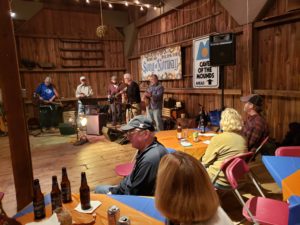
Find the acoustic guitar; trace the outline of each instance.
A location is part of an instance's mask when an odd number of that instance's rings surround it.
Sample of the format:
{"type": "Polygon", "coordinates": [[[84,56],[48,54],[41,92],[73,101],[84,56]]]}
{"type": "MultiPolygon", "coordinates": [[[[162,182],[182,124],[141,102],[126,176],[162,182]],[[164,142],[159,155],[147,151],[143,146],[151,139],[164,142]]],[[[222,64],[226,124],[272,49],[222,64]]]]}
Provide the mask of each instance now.
{"type": "Polygon", "coordinates": [[[147,96],[144,94],[142,98],[142,99],[144,102],[146,107],[148,107],[150,104],[151,98],[147,96]]]}
{"type": "Polygon", "coordinates": [[[4,117],[5,116],[0,116],[0,131],[4,133],[7,133],[8,132],[6,120],[4,117]]]}
{"type": "Polygon", "coordinates": [[[119,92],[112,95],[108,98],[108,102],[111,104],[114,103],[114,102],[118,96],[119,96],[125,92],[126,90],[127,92],[127,86],[120,91],[119,92]]]}

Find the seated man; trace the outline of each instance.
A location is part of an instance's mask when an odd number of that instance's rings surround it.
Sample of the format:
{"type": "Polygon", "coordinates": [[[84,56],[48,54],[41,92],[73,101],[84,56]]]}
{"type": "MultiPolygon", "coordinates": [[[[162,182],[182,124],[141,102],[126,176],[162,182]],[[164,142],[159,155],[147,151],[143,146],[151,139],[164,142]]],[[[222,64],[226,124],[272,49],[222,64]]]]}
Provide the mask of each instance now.
{"type": "Polygon", "coordinates": [[[40,84],[37,88],[35,92],[39,97],[40,103],[40,122],[41,128],[45,128],[48,129],[51,127],[56,127],[58,124],[59,117],[58,110],[61,105],[61,103],[56,103],[54,100],[58,97],[58,93],[52,83],[52,79],[50,77],[46,77],[43,83],[40,84]]]}
{"type": "Polygon", "coordinates": [[[250,95],[242,97],[241,96],[241,101],[245,103],[244,108],[244,110],[247,114],[247,118],[244,125],[242,133],[246,137],[248,144],[248,150],[251,151],[255,152],[256,150],[262,142],[269,134],[268,126],[266,120],[262,117],[260,113],[262,110],[263,100],[261,96],[259,95],[253,94],[255,95],[250,95]]]}
{"type": "Polygon", "coordinates": [[[150,120],[148,120],[145,116],[139,115],[130,120],[127,125],[122,126],[121,128],[123,131],[127,131],[127,136],[133,147],[138,149],[138,153],[136,157],[136,160],[134,168],[131,174],[123,179],[120,184],[115,186],[109,185],[105,185],[97,186],[94,193],[100,193],[104,194],[108,193],[126,195],[134,195],[153,196],[155,187],[156,177],[159,164],[161,158],[168,153],[165,147],[157,141],[154,135],[154,128],[150,120]]]}
{"type": "MultiPolygon", "coordinates": [[[[236,110],[231,108],[227,108],[222,112],[221,117],[220,125],[223,132],[212,138],[210,143],[201,160],[204,165],[207,169],[207,171],[211,179],[213,179],[219,170],[222,163],[225,159],[229,158],[247,151],[247,146],[245,138],[241,135],[242,125],[242,120],[239,114],[236,110]]],[[[221,172],[217,181],[216,180],[217,185],[225,186],[229,185],[226,178],[225,179],[225,175],[221,172]]]]}

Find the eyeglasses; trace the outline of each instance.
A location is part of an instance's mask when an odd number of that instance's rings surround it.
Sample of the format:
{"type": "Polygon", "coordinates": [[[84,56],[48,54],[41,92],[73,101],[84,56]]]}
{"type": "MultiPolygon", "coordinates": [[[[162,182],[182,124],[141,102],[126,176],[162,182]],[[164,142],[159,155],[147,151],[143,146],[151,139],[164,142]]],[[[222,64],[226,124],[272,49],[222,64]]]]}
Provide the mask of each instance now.
{"type": "Polygon", "coordinates": [[[131,130],[126,133],[127,137],[129,137],[136,133],[141,132],[139,131],[144,131],[141,129],[135,129],[131,130]]]}

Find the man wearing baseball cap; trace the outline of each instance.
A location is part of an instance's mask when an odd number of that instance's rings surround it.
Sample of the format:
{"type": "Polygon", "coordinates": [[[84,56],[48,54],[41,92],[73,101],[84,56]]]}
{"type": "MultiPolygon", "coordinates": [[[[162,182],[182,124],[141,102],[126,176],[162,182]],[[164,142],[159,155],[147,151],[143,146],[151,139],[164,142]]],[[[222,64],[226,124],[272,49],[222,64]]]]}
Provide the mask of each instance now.
{"type": "Polygon", "coordinates": [[[262,110],[263,102],[263,100],[261,96],[256,94],[251,94],[253,95],[249,95],[242,97],[241,96],[241,101],[245,103],[244,108],[244,110],[247,114],[247,118],[246,120],[242,131],[245,137],[247,138],[248,142],[248,150],[251,151],[255,151],[256,149],[269,134],[268,126],[265,120],[260,114],[262,110]]]}
{"type": "Polygon", "coordinates": [[[76,92],[75,94],[78,99],[78,112],[79,114],[83,114],[85,113],[84,106],[81,101],[80,99],[88,97],[91,97],[93,95],[93,91],[91,87],[87,83],[85,75],[80,77],[80,82],[81,84],[77,86],[76,92]]]}
{"type": "Polygon", "coordinates": [[[106,194],[108,193],[126,195],[131,195],[154,196],[154,191],[155,185],[157,172],[159,164],[161,158],[168,153],[165,147],[156,140],[154,133],[154,128],[152,122],[144,116],[138,115],[128,122],[128,124],[121,127],[123,131],[127,132],[127,139],[131,142],[132,146],[138,150],[135,163],[134,168],[130,175],[126,177],[121,181],[119,185],[114,186],[110,185],[101,185],[96,187],[95,193],[102,193],[106,194]]]}

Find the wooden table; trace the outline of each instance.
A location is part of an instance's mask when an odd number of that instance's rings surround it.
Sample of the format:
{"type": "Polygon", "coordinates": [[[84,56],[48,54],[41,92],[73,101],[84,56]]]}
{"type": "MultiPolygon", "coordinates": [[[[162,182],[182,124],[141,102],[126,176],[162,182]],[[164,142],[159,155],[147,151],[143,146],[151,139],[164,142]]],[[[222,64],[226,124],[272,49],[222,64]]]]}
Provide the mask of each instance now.
{"type": "MultiPolygon", "coordinates": [[[[120,215],[129,217],[132,225],[163,225],[164,223],[151,217],[124,204],[114,199],[107,195],[99,194],[91,194],[91,200],[98,200],[103,204],[97,208],[94,212],[96,215],[96,220],[95,225],[108,225],[107,216],[107,210],[110,206],[115,205],[120,208],[120,215]]],[[[78,216],[78,212],[73,209],[78,205],[79,201],[79,194],[72,194],[73,199],[74,200],[70,203],[62,205],[72,214],[72,218],[78,216]]],[[[33,212],[27,214],[16,219],[23,224],[30,222],[32,222],[34,217],[33,212]]],[[[51,204],[46,205],[46,213],[47,217],[51,217],[51,204]]],[[[80,214],[81,220],[86,214],[80,214]]]]}
{"type": "Polygon", "coordinates": [[[182,133],[186,132],[187,130],[187,134],[188,134],[186,139],[193,145],[189,147],[183,147],[180,143],[180,142],[177,138],[177,131],[175,130],[171,130],[161,131],[156,133],[156,136],[159,142],[163,144],[166,148],[171,148],[178,151],[182,151],[191,155],[197,159],[199,159],[203,156],[208,145],[204,143],[203,142],[203,141],[212,139],[209,137],[199,136],[199,140],[198,142],[194,142],[192,137],[192,133],[195,132],[199,132],[199,130],[187,129],[183,129],[182,133]]]}

